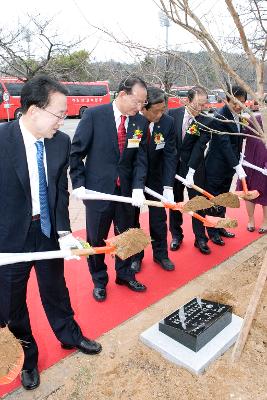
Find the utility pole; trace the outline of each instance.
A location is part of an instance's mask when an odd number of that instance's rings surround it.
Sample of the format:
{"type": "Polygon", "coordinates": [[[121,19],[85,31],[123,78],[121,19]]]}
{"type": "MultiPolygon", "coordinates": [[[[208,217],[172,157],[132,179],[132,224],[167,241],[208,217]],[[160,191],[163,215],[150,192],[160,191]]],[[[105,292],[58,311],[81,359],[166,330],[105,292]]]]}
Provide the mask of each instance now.
{"type": "Polygon", "coordinates": [[[168,30],[170,26],[170,21],[166,14],[165,13],[161,11],[160,13],[159,11],[159,16],[160,24],[161,26],[166,28],[165,31],[165,45],[166,53],[168,50],[168,30]]]}
{"type": "Polygon", "coordinates": [[[165,28],[165,71],[164,75],[165,77],[164,81],[165,87],[164,89],[169,91],[169,87],[168,70],[168,30],[170,26],[170,21],[166,14],[163,11],[159,12],[159,14],[160,25],[165,28]]]}

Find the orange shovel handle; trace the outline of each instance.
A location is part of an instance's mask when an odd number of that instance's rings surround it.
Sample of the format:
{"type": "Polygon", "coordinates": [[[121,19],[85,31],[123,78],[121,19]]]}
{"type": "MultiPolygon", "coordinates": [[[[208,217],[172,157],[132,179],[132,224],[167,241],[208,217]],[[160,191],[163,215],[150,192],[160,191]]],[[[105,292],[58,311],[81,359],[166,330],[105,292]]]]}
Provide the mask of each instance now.
{"type": "Polygon", "coordinates": [[[247,185],[246,180],[247,179],[243,178],[241,180],[244,193],[247,194],[248,194],[248,189],[247,185]]]}
{"type": "Polygon", "coordinates": [[[104,246],[102,247],[94,247],[95,254],[104,254],[102,253],[109,254],[114,253],[116,249],[114,246],[104,246]]]}
{"type": "Polygon", "coordinates": [[[105,246],[101,247],[93,247],[86,249],[72,249],[71,251],[72,255],[83,256],[88,256],[96,254],[103,254],[103,253],[107,254],[114,253],[116,249],[115,248],[114,246],[105,246]]]}
{"type": "Polygon", "coordinates": [[[215,224],[209,221],[204,217],[203,217],[200,215],[194,212],[191,211],[186,213],[189,214],[193,217],[201,221],[204,225],[204,226],[211,227],[215,227],[215,224]]]}
{"type": "Polygon", "coordinates": [[[195,190],[199,192],[205,196],[209,199],[213,199],[214,197],[213,195],[205,190],[194,184],[190,186],[195,190]]]}

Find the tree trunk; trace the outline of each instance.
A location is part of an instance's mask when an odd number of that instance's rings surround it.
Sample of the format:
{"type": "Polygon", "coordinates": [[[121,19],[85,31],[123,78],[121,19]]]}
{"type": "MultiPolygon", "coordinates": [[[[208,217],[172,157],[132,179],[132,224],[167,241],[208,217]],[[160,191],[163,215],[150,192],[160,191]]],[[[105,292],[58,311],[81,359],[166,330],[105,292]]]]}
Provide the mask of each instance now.
{"type": "Polygon", "coordinates": [[[259,101],[263,101],[264,95],[264,63],[257,62],[256,67],[255,65],[256,79],[256,85],[257,95],[259,99],[259,101]]]}

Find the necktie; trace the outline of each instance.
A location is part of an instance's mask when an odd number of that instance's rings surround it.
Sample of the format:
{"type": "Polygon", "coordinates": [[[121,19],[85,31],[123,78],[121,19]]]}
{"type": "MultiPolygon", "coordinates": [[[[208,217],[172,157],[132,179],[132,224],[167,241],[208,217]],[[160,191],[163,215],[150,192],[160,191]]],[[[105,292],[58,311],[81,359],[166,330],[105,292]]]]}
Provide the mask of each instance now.
{"type": "Polygon", "coordinates": [[[182,140],[183,140],[186,134],[186,132],[191,123],[193,119],[191,115],[190,114],[186,114],[186,116],[184,117],[182,129],[182,140]]]}
{"type": "Polygon", "coordinates": [[[125,123],[127,116],[121,115],[121,120],[120,124],[118,128],[118,144],[120,152],[121,155],[123,151],[126,139],[126,134],[125,123]]]}
{"type": "Polygon", "coordinates": [[[42,141],[35,141],[35,145],[37,149],[37,160],[39,179],[39,193],[40,209],[40,213],[41,229],[44,235],[50,238],[51,228],[51,224],[49,212],[48,197],[47,185],[44,165],[43,160],[43,149],[44,145],[42,141]]]}
{"type": "Polygon", "coordinates": [[[239,115],[235,115],[234,118],[234,120],[237,126],[238,131],[240,134],[240,121],[239,117],[241,117],[239,115]]]}

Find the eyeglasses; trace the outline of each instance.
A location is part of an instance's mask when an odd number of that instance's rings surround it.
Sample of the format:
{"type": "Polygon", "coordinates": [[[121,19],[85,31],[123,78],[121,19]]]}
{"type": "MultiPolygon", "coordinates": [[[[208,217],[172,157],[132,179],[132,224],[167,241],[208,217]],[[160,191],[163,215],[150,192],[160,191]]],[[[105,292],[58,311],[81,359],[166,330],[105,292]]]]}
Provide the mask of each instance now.
{"type": "Polygon", "coordinates": [[[140,107],[143,107],[147,105],[148,103],[148,101],[147,100],[143,102],[138,102],[134,96],[133,94],[128,94],[128,96],[131,96],[132,102],[135,102],[133,103],[140,107]]]}
{"type": "Polygon", "coordinates": [[[64,120],[68,117],[67,116],[66,114],[60,115],[62,116],[57,115],[52,112],[51,112],[48,110],[44,108],[41,108],[41,109],[54,116],[60,120],[64,120]]]}

